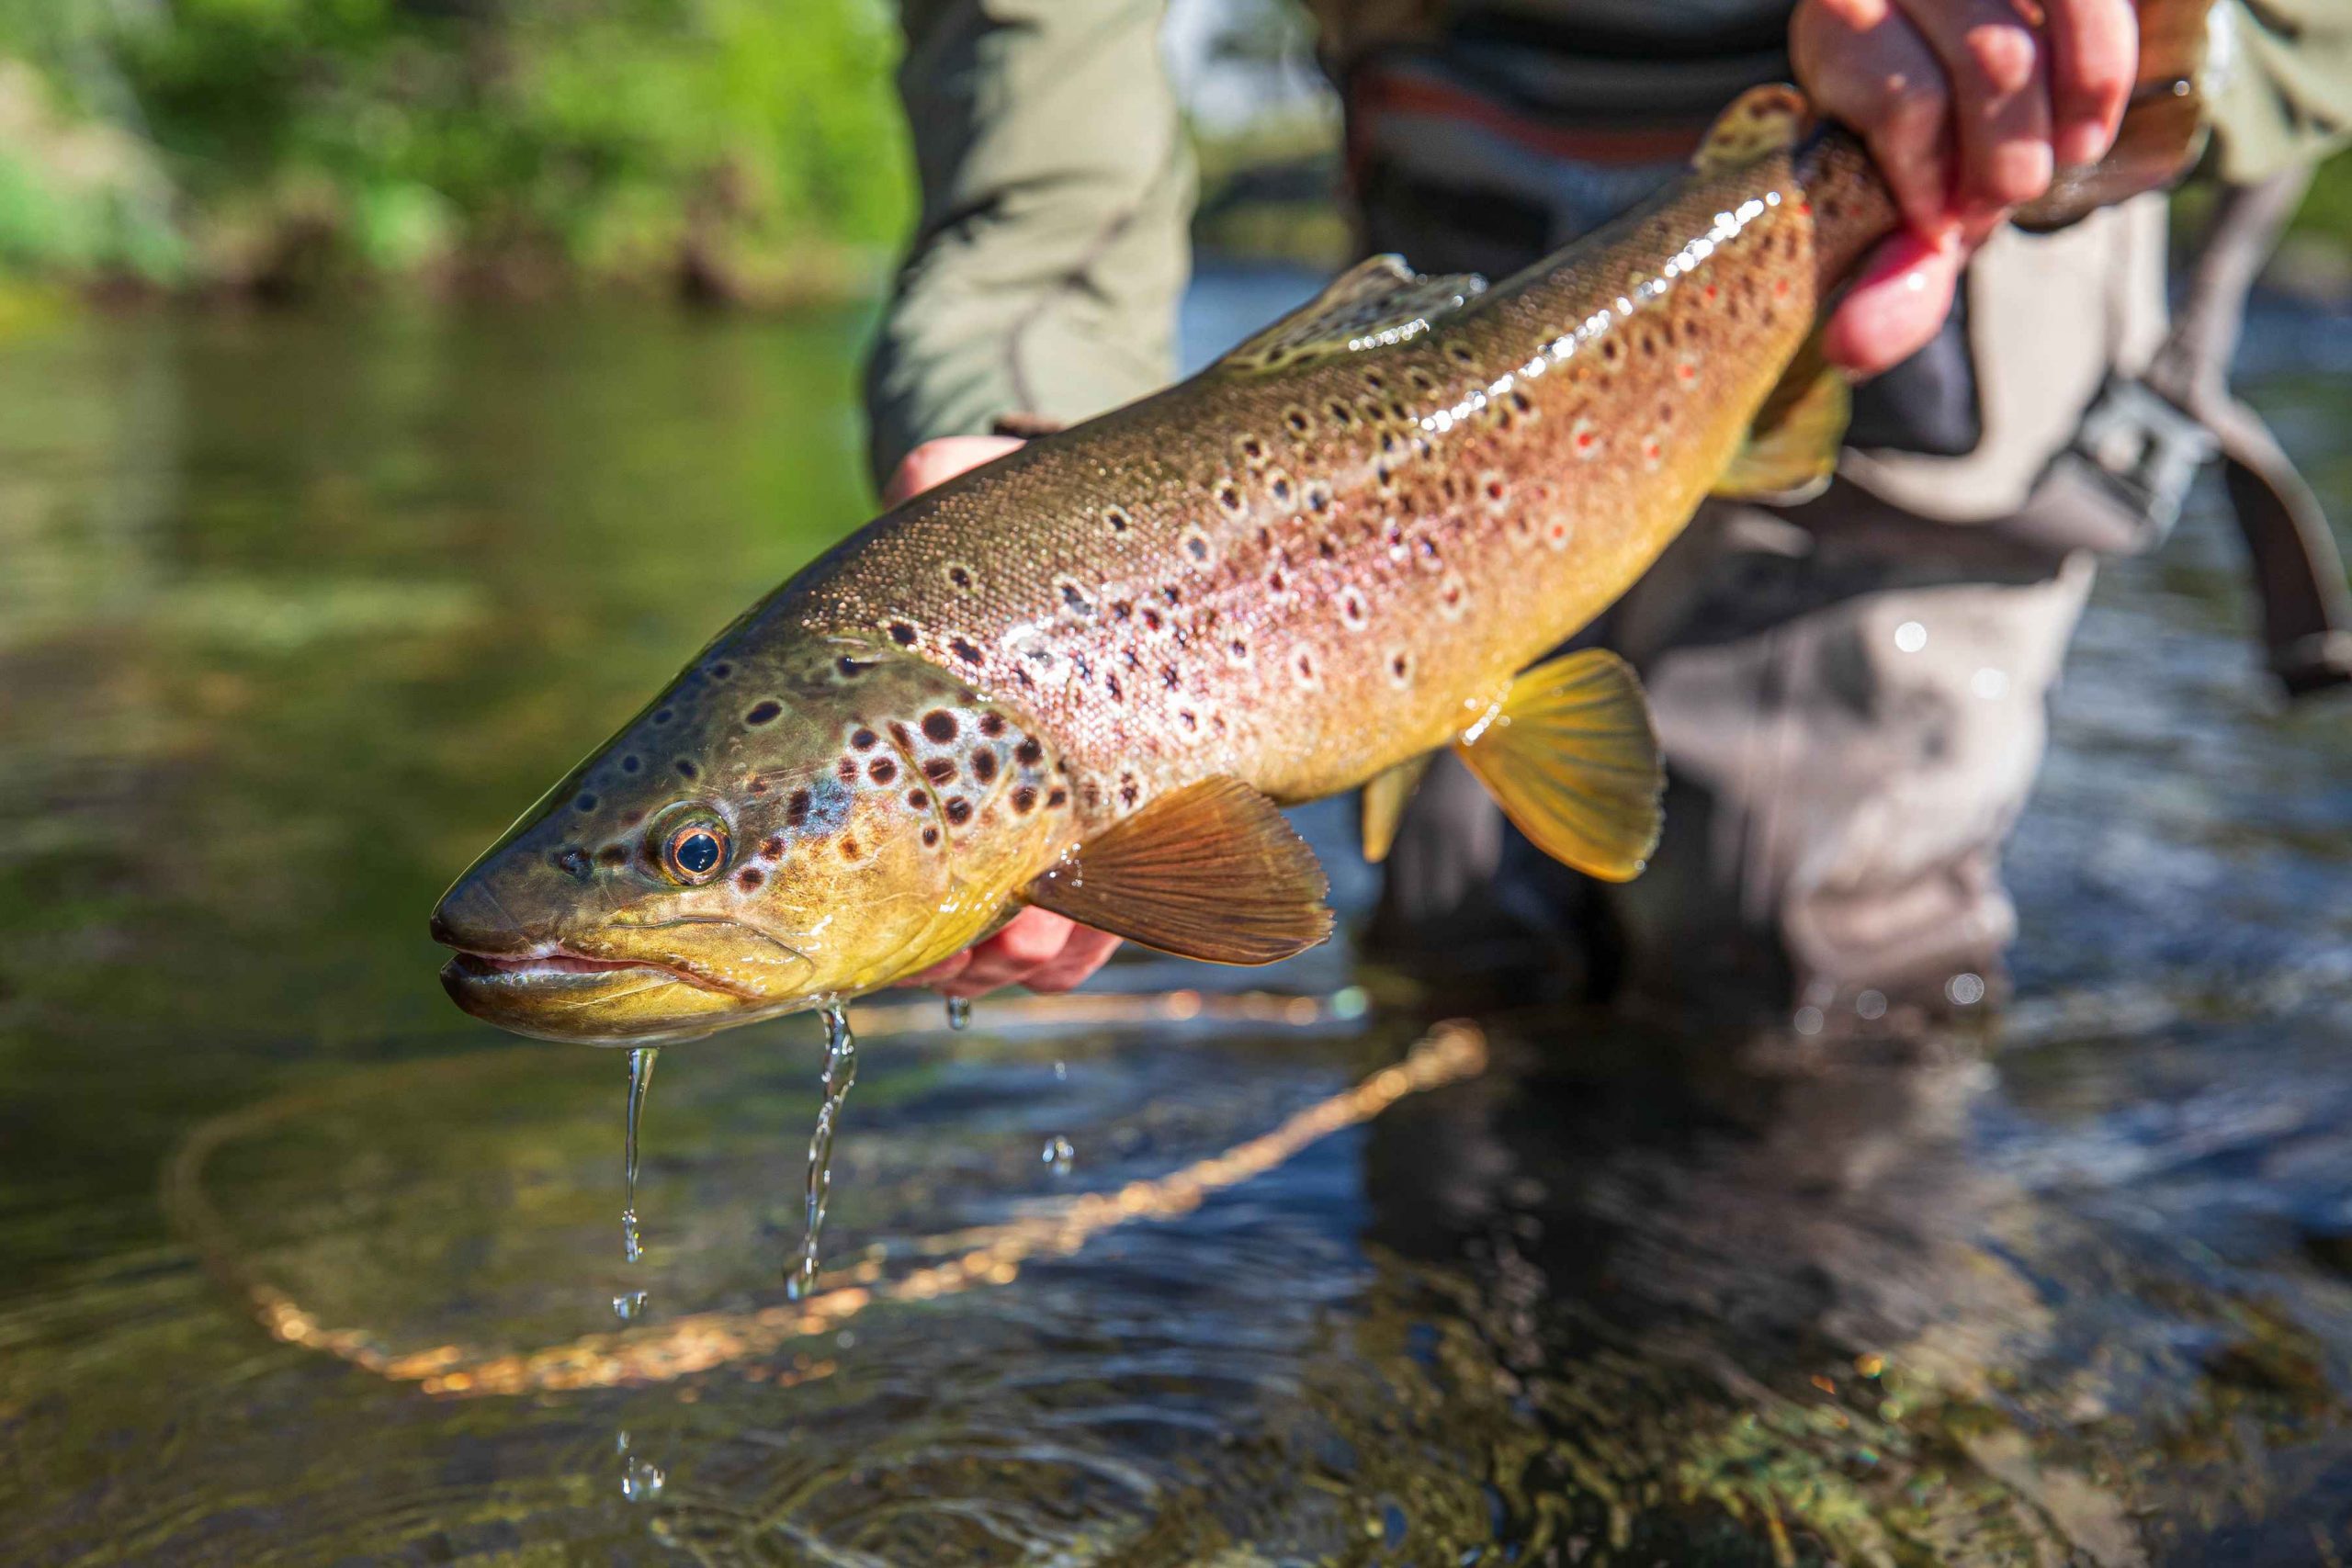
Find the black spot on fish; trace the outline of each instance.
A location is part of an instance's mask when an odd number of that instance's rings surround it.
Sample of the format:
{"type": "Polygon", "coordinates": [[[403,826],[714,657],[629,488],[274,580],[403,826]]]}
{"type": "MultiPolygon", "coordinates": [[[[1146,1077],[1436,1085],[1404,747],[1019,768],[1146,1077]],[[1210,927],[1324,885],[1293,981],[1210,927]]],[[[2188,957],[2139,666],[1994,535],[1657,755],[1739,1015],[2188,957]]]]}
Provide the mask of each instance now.
{"type": "Polygon", "coordinates": [[[1008,727],[1001,715],[992,712],[983,713],[978,721],[978,728],[983,735],[991,739],[1001,737],[1008,727]]]}
{"type": "Polygon", "coordinates": [[[810,792],[806,789],[797,790],[788,797],[786,820],[788,827],[797,828],[804,824],[809,814],[813,803],[810,792]]]}
{"type": "Polygon", "coordinates": [[[1043,753],[1041,743],[1033,736],[1021,740],[1015,749],[1015,759],[1024,766],[1035,767],[1041,761],[1043,753]]]}
{"type": "Polygon", "coordinates": [[[1132,525],[1132,517],[1122,507],[1113,506],[1105,509],[1102,515],[1109,527],[1115,533],[1125,533],[1132,525]]]}
{"type": "Polygon", "coordinates": [[[1103,683],[1106,694],[1114,702],[1123,701],[1124,695],[1123,686],[1115,673],[1105,673],[1103,683]]]}
{"type": "Polygon", "coordinates": [[[1146,606],[1142,612],[1142,620],[1147,628],[1157,632],[1164,624],[1162,615],[1156,608],[1146,606]]]}
{"type": "Polygon", "coordinates": [[[574,800],[574,808],[582,814],[594,811],[597,802],[597,797],[592,794],[582,794],[574,800]]]}
{"type": "Polygon", "coordinates": [[[640,771],[641,763],[639,758],[634,754],[626,756],[621,760],[620,766],[624,773],[634,774],[640,771]]]}
{"type": "Polygon", "coordinates": [[[729,662],[719,662],[711,666],[710,672],[713,679],[722,681],[728,679],[733,672],[733,665],[729,662]]]}
{"type": "Polygon", "coordinates": [[[923,732],[933,742],[944,744],[954,740],[959,731],[956,716],[943,709],[934,709],[925,715],[921,721],[923,732]]]}
{"type": "Polygon", "coordinates": [[[1196,731],[1198,728],[1197,716],[1192,709],[1180,709],[1178,715],[1179,719],[1187,731],[1196,731]]]}
{"type": "Polygon", "coordinates": [[[772,860],[782,859],[786,850],[786,840],[781,834],[774,834],[765,839],[762,843],[761,852],[765,858],[772,860]]]}
{"type": "Polygon", "coordinates": [[[1205,562],[1209,556],[1209,545],[1204,536],[1196,533],[1186,536],[1183,544],[1185,550],[1195,561],[1205,562]]]}
{"type": "Polygon", "coordinates": [[[940,840],[940,832],[936,827],[927,825],[922,830],[921,836],[922,841],[926,847],[935,847],[940,840]]]}
{"type": "Polygon", "coordinates": [[[944,813],[951,824],[960,827],[967,822],[972,815],[973,807],[969,801],[959,796],[948,798],[944,807],[944,813]]]}
{"type": "Polygon", "coordinates": [[[677,759],[673,765],[677,773],[683,777],[690,781],[699,777],[699,768],[688,759],[677,759]]]}
{"type": "Polygon", "coordinates": [[[836,767],[837,775],[845,783],[854,783],[858,776],[859,765],[854,758],[844,756],[838,761],[836,767]]]}
{"type": "Polygon", "coordinates": [[[964,637],[959,635],[950,637],[948,646],[951,651],[958,658],[968,663],[977,664],[982,661],[983,655],[978,648],[964,637]]]}
{"type": "Polygon", "coordinates": [[[844,835],[839,841],[839,852],[844,859],[854,861],[860,857],[862,851],[860,843],[854,837],[844,835]]]}
{"type": "Polygon", "coordinates": [[[559,870],[579,881],[587,882],[593,871],[592,859],[583,848],[571,845],[550,858],[559,870]]]}
{"type": "Polygon", "coordinates": [[[922,763],[923,775],[935,784],[941,784],[955,777],[957,771],[955,761],[951,759],[941,757],[934,757],[922,763]]]}
{"type": "Polygon", "coordinates": [[[1068,804],[1068,793],[1066,789],[1057,786],[1050,790],[1046,798],[1046,804],[1049,808],[1060,808],[1068,804]]]}
{"type": "Polygon", "coordinates": [[[898,770],[898,764],[888,757],[877,757],[867,765],[867,775],[877,784],[888,784],[895,779],[898,770]]]}
{"type": "Polygon", "coordinates": [[[656,711],[652,716],[651,722],[658,726],[669,724],[674,716],[673,709],[663,708],[656,711]]]}
{"type": "Polygon", "coordinates": [[[834,668],[838,675],[844,681],[856,679],[871,667],[871,661],[860,660],[847,656],[836,660],[834,668]]]}
{"type": "Polygon", "coordinates": [[[853,748],[861,751],[870,750],[877,743],[878,738],[870,728],[860,727],[854,730],[850,738],[850,742],[853,748]]]}
{"type": "Polygon", "coordinates": [[[891,621],[887,626],[888,635],[901,647],[911,647],[918,638],[917,629],[910,624],[903,621],[891,621]]]}
{"type": "Polygon", "coordinates": [[[1163,667],[1161,674],[1163,684],[1167,689],[1175,690],[1180,684],[1180,672],[1177,666],[1170,664],[1163,667]]]}
{"type": "Polygon", "coordinates": [[[998,761],[995,752],[985,749],[973,750],[970,757],[970,766],[976,779],[984,785],[993,782],[998,770],[998,761]]]}
{"type": "Polygon", "coordinates": [[[902,722],[891,721],[888,728],[892,739],[901,752],[910,751],[915,748],[912,734],[902,722]]]}
{"type": "Polygon", "coordinates": [[[1011,804],[1016,813],[1025,815],[1035,807],[1038,797],[1038,791],[1033,786],[1024,784],[1017,787],[1012,792],[1011,804]]]}
{"type": "Polygon", "coordinates": [[[1065,581],[1059,584],[1060,596],[1066,608],[1081,616],[1091,616],[1094,612],[1094,606],[1076,583],[1065,581]]]}
{"type": "Polygon", "coordinates": [[[739,886],[747,892],[757,888],[764,880],[764,874],[756,867],[747,866],[739,872],[736,879],[739,886]]]}
{"type": "Polygon", "coordinates": [[[1132,775],[1123,774],[1119,785],[1119,795],[1122,804],[1131,808],[1137,804],[1140,796],[1139,784],[1132,775]]]}
{"type": "Polygon", "coordinates": [[[780,716],[783,706],[774,700],[765,700],[756,705],[745,714],[745,723],[753,726],[766,725],[780,716]]]}
{"type": "Polygon", "coordinates": [[[967,589],[971,586],[972,581],[969,571],[961,565],[952,565],[947,568],[946,575],[952,585],[959,589],[967,589]]]}
{"type": "Polygon", "coordinates": [[[626,845],[613,844],[602,849],[596,857],[599,863],[609,867],[619,866],[628,861],[630,852],[626,845]]]}

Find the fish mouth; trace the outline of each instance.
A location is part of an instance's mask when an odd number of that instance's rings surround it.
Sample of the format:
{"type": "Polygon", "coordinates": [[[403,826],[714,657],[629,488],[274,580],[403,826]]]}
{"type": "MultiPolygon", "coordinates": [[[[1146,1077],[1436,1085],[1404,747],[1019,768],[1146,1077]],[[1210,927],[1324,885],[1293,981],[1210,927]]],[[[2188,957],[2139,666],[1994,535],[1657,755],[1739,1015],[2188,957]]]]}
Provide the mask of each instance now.
{"type": "Polygon", "coordinates": [[[539,1039],[591,1044],[628,1045],[693,1038],[740,1021],[752,998],[678,966],[645,959],[597,959],[557,948],[518,953],[492,953],[459,948],[439,972],[444,990],[464,1012],[508,1031],[539,1039]]]}
{"type": "Polygon", "coordinates": [[[596,959],[558,949],[515,955],[459,949],[445,966],[444,974],[473,981],[532,987],[564,984],[569,977],[633,974],[682,983],[724,993],[725,988],[673,966],[642,959],[596,959]]]}

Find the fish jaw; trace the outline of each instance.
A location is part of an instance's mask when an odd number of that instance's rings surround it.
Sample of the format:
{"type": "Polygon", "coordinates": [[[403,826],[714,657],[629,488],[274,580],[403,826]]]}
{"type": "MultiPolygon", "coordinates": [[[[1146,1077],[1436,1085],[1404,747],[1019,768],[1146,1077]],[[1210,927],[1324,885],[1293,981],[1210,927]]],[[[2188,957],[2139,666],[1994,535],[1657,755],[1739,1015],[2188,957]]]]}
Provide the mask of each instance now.
{"type": "Polygon", "coordinates": [[[703,986],[675,971],[647,964],[587,964],[565,953],[517,959],[460,952],[445,964],[439,978],[451,999],[468,1014],[515,1033],[558,1042],[620,1046],[666,1043],[707,1034],[743,1021],[750,1010],[743,998],[703,986]]]}

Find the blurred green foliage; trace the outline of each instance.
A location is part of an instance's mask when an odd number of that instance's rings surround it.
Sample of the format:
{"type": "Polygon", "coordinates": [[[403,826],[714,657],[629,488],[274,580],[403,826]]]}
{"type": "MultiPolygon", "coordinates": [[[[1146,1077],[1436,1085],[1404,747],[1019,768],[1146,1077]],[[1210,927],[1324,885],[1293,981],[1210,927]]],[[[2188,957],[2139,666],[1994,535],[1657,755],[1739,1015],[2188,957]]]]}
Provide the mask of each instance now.
{"type": "Polygon", "coordinates": [[[0,0],[0,271],[31,275],[111,273],[164,283],[300,286],[343,271],[409,276],[473,270],[520,279],[678,277],[721,291],[787,288],[891,242],[910,209],[905,138],[889,81],[898,33],[884,0],[0,0]]]}

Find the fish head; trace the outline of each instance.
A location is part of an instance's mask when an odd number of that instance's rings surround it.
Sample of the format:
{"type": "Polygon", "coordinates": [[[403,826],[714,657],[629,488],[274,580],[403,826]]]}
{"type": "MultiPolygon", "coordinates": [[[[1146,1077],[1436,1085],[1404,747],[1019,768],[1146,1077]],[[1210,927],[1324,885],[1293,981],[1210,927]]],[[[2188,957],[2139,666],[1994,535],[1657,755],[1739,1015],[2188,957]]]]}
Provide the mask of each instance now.
{"type": "Polygon", "coordinates": [[[1012,896],[1049,865],[1074,834],[1066,770],[1031,724],[939,669],[893,648],[829,638],[766,651],[739,634],[722,638],[616,737],[567,776],[450,887],[433,915],[433,936],[457,952],[442,971],[445,987],[465,1010],[515,1032],[544,1038],[625,1046],[668,1042],[834,1001],[905,979],[984,936],[1012,911],[1012,896]]]}

